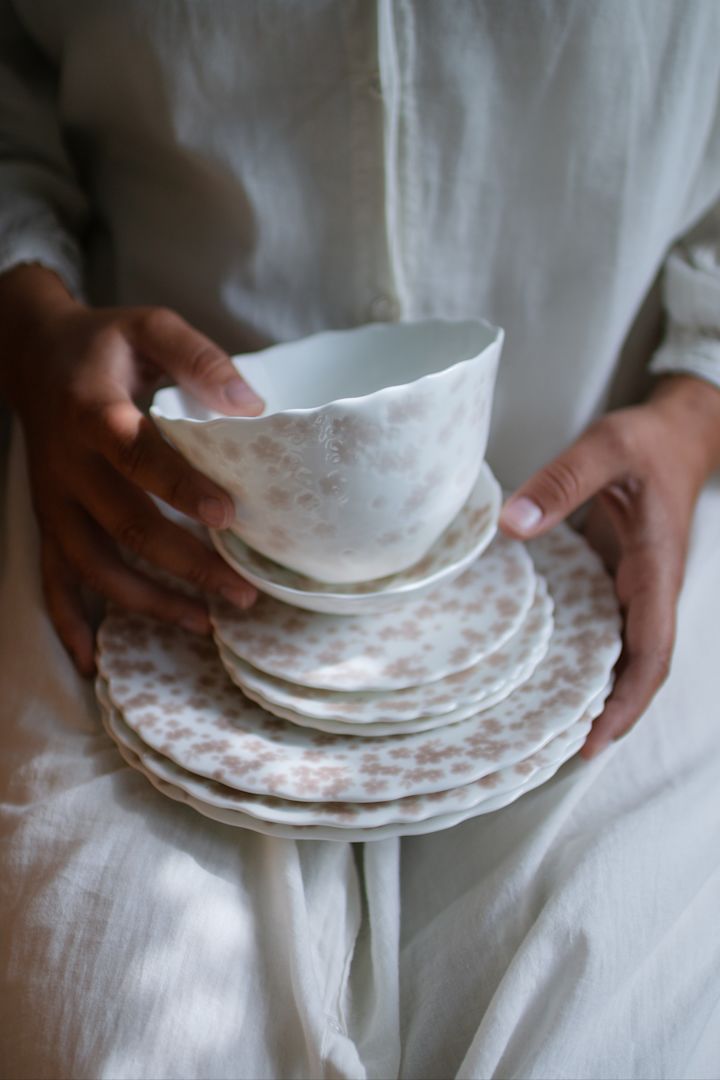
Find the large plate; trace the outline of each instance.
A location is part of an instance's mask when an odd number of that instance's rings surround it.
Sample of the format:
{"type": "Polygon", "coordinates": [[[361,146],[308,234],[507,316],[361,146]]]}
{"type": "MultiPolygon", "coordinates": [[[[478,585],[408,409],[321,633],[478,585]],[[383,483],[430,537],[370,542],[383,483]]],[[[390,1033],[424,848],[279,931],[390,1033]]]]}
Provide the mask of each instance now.
{"type": "MultiPolygon", "coordinates": [[[[146,777],[157,790],[168,797],[184,804],[214,821],[280,839],[346,842],[369,842],[396,837],[427,834],[453,827],[471,818],[501,809],[551,779],[565,762],[561,760],[537,770],[531,779],[496,796],[489,797],[481,803],[452,814],[441,814],[423,820],[389,824],[372,828],[341,828],[329,826],[298,826],[273,822],[238,811],[221,808],[200,800],[173,784],[158,777],[145,767],[138,756],[122,744],[118,744],[119,751],[128,764],[146,777]]],[[[569,747],[568,760],[582,747],[584,737],[569,747]]]]}
{"type": "Polygon", "coordinates": [[[308,803],[274,798],[236,791],[190,773],[146,746],[134,732],[125,725],[120,714],[108,701],[105,687],[98,681],[97,690],[106,729],[115,742],[137,755],[145,770],[158,779],[174,785],[200,801],[219,808],[237,811],[272,822],[297,826],[329,826],[337,828],[374,828],[385,825],[418,822],[443,814],[463,812],[530,781],[538,770],[567,759],[588,734],[592,720],[602,709],[606,692],[598,697],[578,721],[529,757],[474,782],[439,793],[369,804],[349,803],[308,803]]]}

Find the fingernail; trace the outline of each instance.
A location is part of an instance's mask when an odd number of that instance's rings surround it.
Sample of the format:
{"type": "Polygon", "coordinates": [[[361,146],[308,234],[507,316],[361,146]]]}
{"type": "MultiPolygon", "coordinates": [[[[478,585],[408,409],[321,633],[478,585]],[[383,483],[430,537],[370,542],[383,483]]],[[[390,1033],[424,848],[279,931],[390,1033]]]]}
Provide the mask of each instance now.
{"type": "Polygon", "coordinates": [[[197,614],[195,615],[188,615],[180,619],[179,625],[184,629],[195,634],[207,635],[210,631],[210,625],[209,618],[205,615],[197,614]]]}
{"type": "Polygon", "coordinates": [[[264,408],[264,402],[249,386],[244,380],[238,377],[230,380],[224,386],[225,397],[233,408],[244,409],[253,415],[262,412],[264,408]]]}
{"type": "Polygon", "coordinates": [[[217,498],[213,497],[206,497],[200,501],[198,509],[199,516],[204,523],[209,526],[215,528],[224,528],[229,526],[233,519],[233,510],[228,504],[217,498]]]}
{"type": "Polygon", "coordinates": [[[542,521],[543,513],[540,507],[534,501],[524,496],[508,502],[501,512],[501,523],[521,533],[526,533],[531,531],[542,521]]]}
{"type": "Polygon", "coordinates": [[[222,586],[219,591],[222,596],[236,607],[245,610],[252,606],[256,599],[257,594],[256,590],[249,586],[243,588],[235,586],[222,586]]]}

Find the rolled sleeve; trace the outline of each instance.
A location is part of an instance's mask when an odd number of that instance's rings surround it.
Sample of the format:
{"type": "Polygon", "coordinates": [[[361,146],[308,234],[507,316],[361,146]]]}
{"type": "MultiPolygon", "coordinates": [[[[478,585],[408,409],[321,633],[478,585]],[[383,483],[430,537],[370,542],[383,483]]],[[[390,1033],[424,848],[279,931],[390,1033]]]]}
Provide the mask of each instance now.
{"type": "Polygon", "coordinates": [[[654,374],[683,373],[695,375],[720,387],[720,201],[691,234],[671,251],[666,263],[663,282],[663,295],[667,321],[666,337],[651,360],[650,369],[654,374]]]}
{"type": "Polygon", "coordinates": [[[86,201],[63,143],[57,108],[57,79],[52,67],[23,29],[9,0],[0,0],[0,273],[26,262],[41,263],[60,275],[70,290],[78,296],[83,290],[83,262],[81,239],[88,217],[86,201]]]}

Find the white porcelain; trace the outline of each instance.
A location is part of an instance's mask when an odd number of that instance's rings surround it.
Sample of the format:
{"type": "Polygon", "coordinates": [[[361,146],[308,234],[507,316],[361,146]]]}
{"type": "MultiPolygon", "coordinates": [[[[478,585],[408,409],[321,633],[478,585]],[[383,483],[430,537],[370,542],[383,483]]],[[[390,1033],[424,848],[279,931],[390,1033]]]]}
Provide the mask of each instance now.
{"type": "Polygon", "coordinates": [[[178,387],[160,390],[150,411],[158,426],[191,463],[222,485],[235,498],[236,516],[233,531],[256,551],[300,573],[324,582],[359,582],[397,573],[419,561],[459,512],[475,484],[485,453],[496,371],[504,332],[480,321],[433,321],[379,325],[326,333],[233,359],[236,366],[266,401],[266,413],[256,418],[229,418],[210,412],[178,387]]]}
{"type": "MultiPolygon", "coordinates": [[[[306,716],[268,701],[259,691],[241,686],[237,679],[233,680],[249,699],[271,714],[295,724],[331,734],[362,737],[370,739],[390,735],[400,735],[427,731],[466,719],[502,701],[531,676],[535,665],[529,665],[518,672],[517,681],[507,683],[481,702],[466,704],[449,713],[430,716],[423,716],[410,720],[357,724],[343,720],[321,719],[306,716]]],[[[233,657],[220,647],[219,654],[226,669],[232,678],[233,657]]]]}
{"type": "Polygon", "coordinates": [[[219,554],[240,574],[261,591],[287,604],[307,610],[345,615],[378,614],[394,609],[411,600],[418,600],[441,584],[457,577],[487,548],[496,532],[502,500],[502,492],[488,465],[484,463],[475,485],[462,509],[422,559],[405,571],[383,578],[351,585],[328,585],[303,576],[268,559],[248,546],[230,531],[211,531],[212,540],[219,554]]]}
{"type": "Polygon", "coordinates": [[[543,578],[538,577],[532,606],[520,627],[504,645],[469,668],[439,680],[404,689],[378,692],[351,692],[320,690],[302,686],[271,676],[247,663],[220,645],[219,655],[232,680],[250,697],[273,714],[298,723],[339,734],[343,733],[392,734],[429,729],[462,719],[501,700],[528,679],[547,652],[553,628],[553,602],[543,578]]]}
{"type": "MultiPolygon", "coordinates": [[[[242,828],[278,839],[328,841],[351,843],[371,842],[396,837],[428,834],[456,826],[474,817],[501,809],[550,780],[566,762],[562,760],[538,769],[530,779],[500,794],[490,796],[479,804],[454,813],[443,814],[417,821],[402,822],[367,828],[312,825],[299,826],[271,821],[240,811],[219,807],[197,798],[176,785],[162,779],[143,765],[139,756],[121,743],[117,743],[119,751],[126,763],[144,776],[162,794],[189,807],[204,816],[218,823],[242,828]]],[[[584,737],[570,747],[566,761],[581,748],[584,737]]]]}
{"type": "Polygon", "coordinates": [[[138,615],[112,611],[99,629],[98,666],[113,702],[130,728],[149,746],[189,771],[236,789],[295,800],[329,802],[373,802],[439,791],[470,782],[530,755],[577,720],[608,681],[621,646],[619,613],[613,587],[597,556],[571,530],[561,527],[533,543],[533,554],[555,598],[555,629],[548,654],[530,679],[503,702],[468,719],[428,733],[390,736],[368,740],[316,732],[276,719],[246,699],[228,678],[212,642],[138,615]]]}
{"type": "Polygon", "coordinates": [[[440,586],[422,600],[382,614],[352,617],[302,611],[263,595],[249,612],[241,612],[227,603],[211,602],[211,618],[218,641],[241,659],[270,674],[301,685],[336,690],[390,690],[430,682],[470,666],[499,648],[520,626],[532,604],[536,580],[532,562],[523,545],[499,534],[482,557],[458,578],[440,586]]]}
{"type": "Polygon", "coordinates": [[[597,703],[575,723],[532,755],[471,783],[432,794],[374,803],[319,803],[291,801],[236,791],[184,770],[167,758],[150,749],[124,722],[120,714],[109,701],[105,687],[100,680],[96,687],[106,729],[115,742],[136,754],[147,771],[156,777],[180,788],[195,798],[212,806],[241,812],[269,821],[297,826],[331,826],[341,828],[374,828],[393,823],[425,821],[440,814],[454,813],[478,807],[489,798],[493,798],[526,783],[540,770],[565,760],[580,747],[589,732],[593,718],[603,706],[597,703]]]}

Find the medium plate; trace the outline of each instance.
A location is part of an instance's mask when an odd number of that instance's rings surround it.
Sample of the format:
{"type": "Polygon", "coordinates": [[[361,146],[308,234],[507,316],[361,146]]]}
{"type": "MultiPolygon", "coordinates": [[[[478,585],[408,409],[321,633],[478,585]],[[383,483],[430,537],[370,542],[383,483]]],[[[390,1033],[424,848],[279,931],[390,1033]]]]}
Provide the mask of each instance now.
{"type": "Polygon", "coordinates": [[[523,545],[499,534],[484,555],[459,577],[439,587],[422,600],[379,615],[345,616],[302,611],[263,596],[249,612],[240,612],[227,603],[213,603],[211,613],[215,635],[228,650],[264,672],[304,686],[345,691],[398,689],[432,682],[473,665],[502,646],[518,630],[527,615],[535,593],[536,577],[530,556],[523,545]]]}
{"type": "MultiPolygon", "coordinates": [[[[262,694],[244,687],[241,691],[252,701],[273,715],[303,727],[314,729],[319,732],[372,739],[389,735],[402,735],[430,731],[468,718],[499,703],[511,694],[514,690],[531,676],[533,668],[529,667],[525,672],[521,672],[515,684],[508,684],[480,704],[474,703],[461,707],[449,714],[399,721],[391,723],[354,724],[343,721],[311,718],[268,702],[263,698],[262,694]]],[[[229,672],[231,662],[220,648],[220,657],[229,672]]]]}
{"type": "Polygon", "coordinates": [[[547,652],[553,628],[553,602],[543,578],[538,577],[533,605],[520,628],[505,645],[470,668],[440,680],[407,689],[381,692],[347,692],[312,689],[278,679],[249,665],[218,643],[220,657],[231,678],[246,694],[273,714],[306,726],[335,733],[397,734],[430,729],[465,718],[500,701],[528,679],[547,652]]]}

